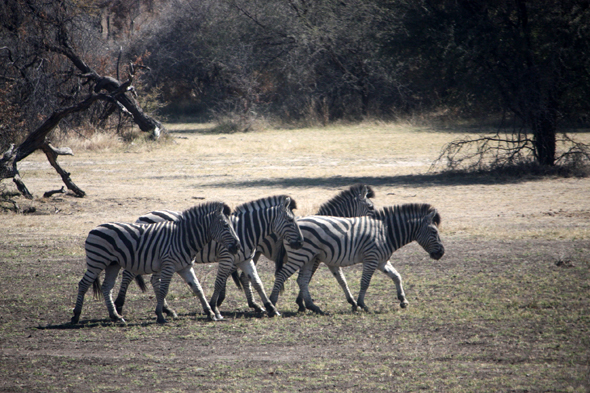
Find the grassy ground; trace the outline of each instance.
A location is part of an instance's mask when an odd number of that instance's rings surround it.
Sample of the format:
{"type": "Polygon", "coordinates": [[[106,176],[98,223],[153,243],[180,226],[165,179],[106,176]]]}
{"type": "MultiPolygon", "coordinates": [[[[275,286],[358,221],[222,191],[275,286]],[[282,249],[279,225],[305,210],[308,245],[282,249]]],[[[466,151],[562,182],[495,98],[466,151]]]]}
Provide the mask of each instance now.
{"type": "MultiPolygon", "coordinates": [[[[0,213],[0,300],[5,310],[0,316],[0,392],[90,391],[103,392],[186,391],[419,391],[566,391],[585,392],[590,390],[590,231],[590,180],[570,178],[496,178],[489,176],[451,177],[426,172],[444,144],[466,133],[384,124],[215,135],[207,126],[188,124],[168,125],[174,138],[157,144],[136,141],[132,146],[97,140],[86,146],[72,144],[76,155],[59,160],[88,196],[81,199],[59,194],[42,199],[43,192],[61,187],[59,178],[42,155],[33,155],[19,166],[26,185],[38,198],[32,201],[12,197],[22,210],[36,210],[30,214],[0,213]],[[341,189],[360,180],[376,188],[376,206],[425,201],[437,207],[443,217],[442,236],[447,252],[440,261],[433,261],[414,243],[395,253],[392,262],[403,276],[410,307],[402,311],[396,301],[394,284],[383,274],[374,275],[366,300],[372,311],[352,313],[337,283],[326,268],[320,268],[310,287],[315,302],[330,315],[297,314],[294,299],[298,288],[291,279],[277,306],[284,316],[272,319],[250,312],[241,293],[230,284],[222,311],[225,321],[207,323],[196,300],[179,278],[174,280],[168,299],[181,316],[162,327],[155,323],[153,295],[130,288],[125,313],[127,327],[110,323],[104,303],[87,296],[80,325],[69,326],[77,285],[85,270],[83,244],[88,231],[103,221],[131,221],[154,208],[182,209],[207,200],[223,200],[232,206],[260,197],[287,192],[298,201],[300,215],[310,214],[341,189]]],[[[195,268],[207,295],[211,295],[216,265],[202,265],[195,268]]],[[[262,259],[259,268],[266,290],[271,292],[273,265],[262,259]]],[[[344,270],[352,291],[358,293],[361,271],[359,266],[344,270]]],[[[12,185],[3,182],[0,188],[5,194],[13,191],[12,185]]],[[[577,137],[589,141],[590,135],[582,133],[577,137]]]]}

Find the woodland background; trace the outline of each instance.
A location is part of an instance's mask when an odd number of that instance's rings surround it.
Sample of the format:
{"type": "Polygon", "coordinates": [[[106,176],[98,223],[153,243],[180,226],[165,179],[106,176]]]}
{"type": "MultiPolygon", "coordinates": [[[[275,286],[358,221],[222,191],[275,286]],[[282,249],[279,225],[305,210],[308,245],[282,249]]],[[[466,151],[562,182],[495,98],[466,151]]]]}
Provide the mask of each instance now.
{"type": "MultiPolygon", "coordinates": [[[[69,46],[99,74],[123,81],[127,64],[133,63],[138,71],[133,83],[141,108],[163,120],[181,117],[217,122],[223,131],[244,131],[270,124],[284,127],[322,125],[339,121],[424,119],[455,123],[467,120],[478,126],[497,126],[497,137],[477,140],[477,153],[491,153],[495,161],[511,163],[528,159],[549,166],[588,157],[587,149],[562,132],[587,126],[590,92],[590,9],[587,1],[565,0],[504,0],[491,3],[483,0],[370,0],[270,1],[210,0],[65,0],[50,2],[39,0],[5,0],[0,6],[0,151],[24,139],[31,130],[54,111],[77,102],[95,86],[79,76],[81,72],[64,53],[64,45],[69,46]]],[[[111,127],[121,133],[126,119],[108,102],[102,102],[62,120],[57,133],[86,133],[111,127]]],[[[451,165],[462,160],[455,155],[461,146],[450,146],[448,157],[451,165]]]]}

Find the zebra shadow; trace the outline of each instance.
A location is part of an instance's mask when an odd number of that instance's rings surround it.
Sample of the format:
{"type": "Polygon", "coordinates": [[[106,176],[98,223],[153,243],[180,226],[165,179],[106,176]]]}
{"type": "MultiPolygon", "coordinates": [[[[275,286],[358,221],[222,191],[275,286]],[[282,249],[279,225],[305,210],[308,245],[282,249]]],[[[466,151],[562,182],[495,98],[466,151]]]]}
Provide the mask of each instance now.
{"type": "MultiPolygon", "coordinates": [[[[143,319],[136,321],[132,320],[128,320],[124,323],[117,322],[107,318],[103,319],[92,319],[80,320],[78,323],[74,324],[67,322],[60,324],[51,324],[43,326],[39,325],[34,328],[38,330],[70,330],[94,328],[109,327],[139,327],[158,326],[156,319],[143,319]]],[[[167,324],[178,322],[207,322],[209,321],[206,315],[194,312],[192,313],[179,314],[177,319],[169,318],[167,324]]]]}
{"type": "Polygon", "coordinates": [[[71,330],[108,327],[135,327],[137,326],[144,327],[157,324],[156,320],[150,321],[133,322],[121,323],[113,321],[109,319],[91,319],[87,320],[82,320],[75,324],[68,322],[61,324],[51,324],[43,326],[38,326],[34,329],[41,330],[71,330]]]}
{"type": "Polygon", "coordinates": [[[284,312],[279,310],[283,318],[303,318],[301,317],[320,318],[338,316],[353,316],[374,315],[383,315],[397,312],[396,310],[378,309],[366,311],[362,310],[354,311],[349,310],[351,309],[340,309],[338,310],[329,310],[331,311],[322,310],[322,312],[318,313],[308,310],[303,312],[297,311],[293,312],[287,311],[284,312]]]}

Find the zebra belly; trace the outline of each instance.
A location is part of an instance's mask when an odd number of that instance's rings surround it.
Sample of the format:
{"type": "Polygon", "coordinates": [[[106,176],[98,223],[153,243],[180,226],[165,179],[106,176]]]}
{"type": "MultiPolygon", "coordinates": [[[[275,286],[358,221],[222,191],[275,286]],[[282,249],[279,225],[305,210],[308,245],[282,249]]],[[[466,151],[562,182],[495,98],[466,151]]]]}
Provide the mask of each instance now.
{"type": "Polygon", "coordinates": [[[160,272],[162,267],[161,260],[157,259],[155,260],[133,261],[130,263],[120,263],[121,267],[135,274],[151,274],[155,273],[160,272]]]}

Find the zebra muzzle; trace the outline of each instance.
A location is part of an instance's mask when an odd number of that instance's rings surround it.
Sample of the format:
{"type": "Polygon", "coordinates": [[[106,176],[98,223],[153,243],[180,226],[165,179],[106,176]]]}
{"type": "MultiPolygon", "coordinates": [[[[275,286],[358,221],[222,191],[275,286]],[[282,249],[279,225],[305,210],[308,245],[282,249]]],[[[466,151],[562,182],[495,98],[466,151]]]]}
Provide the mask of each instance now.
{"type": "Polygon", "coordinates": [[[441,248],[441,249],[434,252],[429,253],[431,258],[435,260],[437,260],[441,259],[445,252],[444,248],[441,248]]]}

